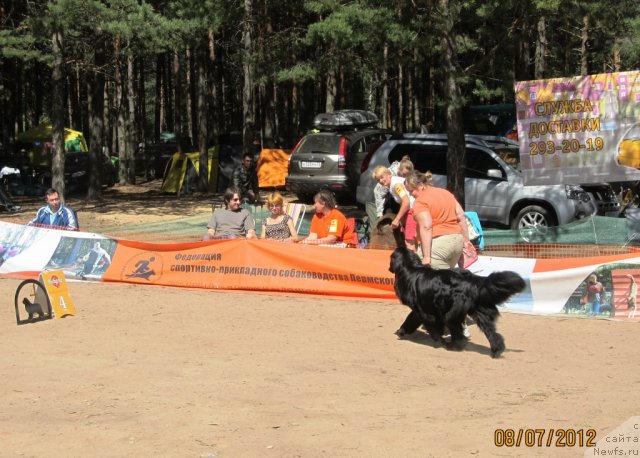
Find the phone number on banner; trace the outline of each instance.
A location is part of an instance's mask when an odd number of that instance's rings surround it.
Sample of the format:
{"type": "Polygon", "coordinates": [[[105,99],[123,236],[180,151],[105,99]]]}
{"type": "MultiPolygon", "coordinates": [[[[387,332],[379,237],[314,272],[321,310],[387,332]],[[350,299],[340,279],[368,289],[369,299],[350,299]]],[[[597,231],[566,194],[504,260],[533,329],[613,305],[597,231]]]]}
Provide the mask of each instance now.
{"type": "Polygon", "coordinates": [[[604,147],[604,139],[600,136],[593,138],[586,138],[584,143],[583,143],[576,139],[556,141],[550,140],[529,143],[529,155],[535,155],[554,154],[555,152],[570,153],[576,153],[581,150],[592,151],[601,151],[604,147]]]}

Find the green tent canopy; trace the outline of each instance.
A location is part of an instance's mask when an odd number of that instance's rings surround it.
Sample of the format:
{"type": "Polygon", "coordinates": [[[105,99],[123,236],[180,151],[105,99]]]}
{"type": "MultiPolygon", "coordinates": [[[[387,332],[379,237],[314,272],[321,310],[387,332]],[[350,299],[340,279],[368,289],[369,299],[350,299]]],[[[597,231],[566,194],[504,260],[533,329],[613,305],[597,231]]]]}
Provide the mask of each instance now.
{"type": "MultiPolygon", "coordinates": [[[[16,139],[19,150],[24,150],[28,156],[31,164],[38,165],[50,165],[52,153],[52,134],[53,128],[51,124],[42,124],[19,134],[16,139]]],[[[88,152],[87,144],[82,132],[76,131],[65,127],[65,152],[88,152]]]]}

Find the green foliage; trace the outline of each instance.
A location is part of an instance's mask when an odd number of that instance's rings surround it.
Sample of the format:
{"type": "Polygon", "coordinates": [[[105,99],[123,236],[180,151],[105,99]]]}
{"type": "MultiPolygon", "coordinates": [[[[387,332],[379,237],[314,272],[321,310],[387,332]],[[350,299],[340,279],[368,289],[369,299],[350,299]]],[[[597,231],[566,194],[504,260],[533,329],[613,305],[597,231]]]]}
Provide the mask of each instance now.
{"type": "MultiPolygon", "coordinates": [[[[201,56],[212,32],[216,56],[207,73],[209,86],[220,83],[218,96],[224,101],[224,117],[234,118],[241,105],[242,69],[247,58],[251,60],[252,82],[265,85],[307,85],[305,92],[315,98],[312,103],[304,102],[306,111],[323,104],[317,83],[324,80],[329,71],[339,72],[344,91],[378,103],[395,104],[400,90],[404,104],[413,97],[425,105],[421,110],[431,110],[446,98],[443,87],[444,76],[441,64],[442,13],[439,1],[419,2],[412,0],[294,0],[275,2],[253,0],[252,49],[247,53],[241,40],[245,24],[243,0],[34,0],[29,2],[14,2],[0,32],[0,85],[4,100],[8,100],[12,87],[6,71],[19,61],[24,71],[51,62],[51,37],[54,30],[62,30],[64,38],[64,59],[82,76],[94,71],[96,42],[105,44],[106,60],[101,69],[108,78],[124,56],[131,56],[150,74],[157,57],[174,52],[201,56]],[[380,102],[382,87],[388,91],[390,101],[380,102]],[[397,87],[410,80],[413,87],[397,87]]],[[[450,0],[457,51],[456,79],[467,104],[513,102],[513,80],[533,78],[539,19],[544,18],[547,44],[545,77],[571,76],[580,73],[583,19],[589,17],[587,57],[590,74],[613,70],[615,51],[620,49],[620,70],[638,69],[640,61],[640,3],[629,0],[582,2],[577,0],[450,0]]],[[[153,82],[145,87],[148,106],[155,104],[153,82]]],[[[43,105],[47,105],[49,95],[45,89],[43,105]]]]}
{"type": "MultiPolygon", "coordinates": [[[[631,33],[623,36],[619,40],[621,56],[622,56],[624,62],[627,62],[630,68],[640,68],[640,33],[631,33]]],[[[623,21],[626,29],[632,31],[640,31],[640,17],[639,16],[628,18],[623,21]]]]}
{"type": "Polygon", "coordinates": [[[15,58],[27,61],[37,60],[42,61],[46,60],[46,55],[35,47],[36,40],[33,36],[28,34],[20,35],[10,30],[0,30],[0,55],[5,58],[15,58]]]}
{"type": "Polygon", "coordinates": [[[300,63],[289,68],[278,71],[275,76],[276,83],[288,82],[303,83],[303,82],[313,80],[317,75],[317,74],[313,67],[305,63],[300,63]]]}

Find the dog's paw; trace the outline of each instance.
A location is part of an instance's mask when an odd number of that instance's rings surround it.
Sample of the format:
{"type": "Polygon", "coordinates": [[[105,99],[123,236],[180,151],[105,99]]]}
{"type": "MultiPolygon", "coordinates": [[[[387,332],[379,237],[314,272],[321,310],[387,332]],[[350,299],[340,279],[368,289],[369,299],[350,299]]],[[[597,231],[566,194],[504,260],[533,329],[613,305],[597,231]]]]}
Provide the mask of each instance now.
{"type": "Polygon", "coordinates": [[[398,328],[400,329],[396,330],[394,334],[399,338],[403,338],[407,335],[404,329],[402,328],[398,328]]]}
{"type": "Polygon", "coordinates": [[[432,340],[437,344],[442,344],[444,341],[443,335],[442,335],[432,332],[427,331],[427,333],[432,340]]]}
{"type": "Polygon", "coordinates": [[[456,340],[451,342],[447,342],[446,345],[447,350],[454,351],[462,351],[465,349],[467,341],[466,339],[462,339],[460,340],[456,340]]]}
{"type": "Polygon", "coordinates": [[[501,357],[505,349],[504,345],[501,346],[497,348],[492,348],[491,351],[491,357],[495,359],[501,357]]]}
{"type": "Polygon", "coordinates": [[[496,333],[494,337],[490,342],[491,354],[492,358],[499,358],[505,350],[505,345],[503,337],[499,334],[496,333]]]}

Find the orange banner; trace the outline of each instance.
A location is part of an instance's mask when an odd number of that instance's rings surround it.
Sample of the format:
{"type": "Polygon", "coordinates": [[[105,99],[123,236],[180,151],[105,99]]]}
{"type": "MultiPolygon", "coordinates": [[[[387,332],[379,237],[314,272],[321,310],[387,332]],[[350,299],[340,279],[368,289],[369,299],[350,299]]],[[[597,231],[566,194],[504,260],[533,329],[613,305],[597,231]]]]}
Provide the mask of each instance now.
{"type": "Polygon", "coordinates": [[[103,276],[103,280],[121,282],[214,289],[270,291],[275,292],[296,292],[325,295],[378,298],[396,300],[393,288],[393,275],[388,271],[390,250],[358,250],[346,248],[322,247],[262,240],[235,239],[181,244],[148,244],[139,242],[120,240],[110,266],[103,276]]]}

